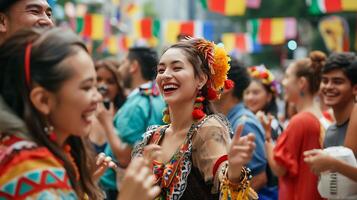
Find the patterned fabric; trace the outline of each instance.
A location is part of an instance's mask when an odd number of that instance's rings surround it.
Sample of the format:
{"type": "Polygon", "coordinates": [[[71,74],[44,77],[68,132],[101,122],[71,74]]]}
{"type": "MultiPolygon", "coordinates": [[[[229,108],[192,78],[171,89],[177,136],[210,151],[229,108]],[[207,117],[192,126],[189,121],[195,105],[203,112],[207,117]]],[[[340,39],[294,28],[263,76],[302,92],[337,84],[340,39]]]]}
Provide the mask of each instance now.
{"type": "Polygon", "coordinates": [[[60,161],[56,159],[52,153],[46,147],[39,147],[33,142],[24,140],[14,136],[1,139],[0,144],[0,200],[15,199],[66,199],[77,199],[77,196],[71,186],[70,181],[63,166],[60,161]]]}
{"type": "MultiPolygon", "coordinates": [[[[211,115],[205,118],[198,124],[193,124],[187,134],[184,142],[167,163],[163,163],[156,161],[153,162],[153,172],[156,177],[158,185],[162,188],[162,193],[157,199],[163,200],[176,199],[180,199],[186,191],[187,187],[191,187],[188,184],[188,178],[192,168],[198,166],[200,171],[204,174],[202,178],[207,183],[211,182],[212,190],[208,193],[214,191],[218,194],[219,189],[213,189],[213,185],[212,182],[216,179],[217,183],[213,184],[219,187],[219,180],[212,176],[212,170],[215,162],[222,154],[218,156],[214,155],[210,152],[199,152],[205,155],[212,155],[209,156],[212,161],[202,157],[197,154],[193,155],[193,149],[197,150],[204,145],[200,145],[202,140],[204,142],[216,141],[217,137],[213,138],[212,132],[202,133],[202,125],[203,126],[207,126],[203,130],[214,130],[216,125],[209,127],[213,123],[220,123],[216,126],[223,126],[225,131],[221,132],[217,129],[215,133],[218,138],[225,142],[220,144],[226,146],[229,140],[228,122],[221,117],[223,116],[211,115]],[[212,166],[209,164],[205,166],[201,163],[210,163],[211,162],[212,166]],[[225,136],[220,137],[220,133],[225,133],[225,136]],[[205,135],[203,136],[198,136],[198,134],[205,135]]],[[[133,153],[133,157],[142,155],[144,147],[149,144],[158,144],[163,138],[168,125],[164,126],[158,127],[157,126],[153,127],[145,133],[143,141],[134,148],[133,153]]],[[[208,143],[204,146],[211,147],[208,143]]],[[[227,154],[225,150],[223,154],[227,154]]],[[[193,199],[192,196],[189,198],[193,199]]]]}

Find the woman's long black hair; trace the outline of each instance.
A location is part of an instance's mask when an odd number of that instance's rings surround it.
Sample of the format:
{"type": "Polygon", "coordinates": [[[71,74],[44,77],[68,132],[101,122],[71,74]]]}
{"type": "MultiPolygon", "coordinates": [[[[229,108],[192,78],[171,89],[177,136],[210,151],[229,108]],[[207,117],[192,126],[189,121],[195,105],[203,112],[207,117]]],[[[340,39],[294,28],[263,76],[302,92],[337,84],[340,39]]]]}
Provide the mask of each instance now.
{"type": "Polygon", "coordinates": [[[59,28],[51,29],[27,29],[17,33],[0,46],[0,95],[2,95],[6,103],[14,112],[19,117],[24,121],[29,132],[25,134],[39,145],[47,148],[58,158],[62,161],[70,179],[71,183],[79,198],[82,199],[86,193],[90,199],[98,199],[102,198],[101,192],[90,174],[95,170],[94,157],[91,152],[87,147],[87,141],[81,137],[70,136],[66,141],[71,147],[71,153],[78,167],[80,175],[80,180],[76,181],[74,168],[61,147],[49,139],[44,130],[46,125],[45,118],[33,105],[30,100],[29,95],[32,89],[31,85],[37,84],[54,93],[60,89],[64,81],[69,79],[72,75],[71,71],[61,65],[61,62],[66,58],[75,54],[79,51],[83,50],[87,51],[86,47],[76,35],[70,31],[59,28]],[[30,59],[30,74],[31,80],[30,85],[26,84],[24,67],[25,59],[25,50],[30,42],[32,45],[30,59]]]}

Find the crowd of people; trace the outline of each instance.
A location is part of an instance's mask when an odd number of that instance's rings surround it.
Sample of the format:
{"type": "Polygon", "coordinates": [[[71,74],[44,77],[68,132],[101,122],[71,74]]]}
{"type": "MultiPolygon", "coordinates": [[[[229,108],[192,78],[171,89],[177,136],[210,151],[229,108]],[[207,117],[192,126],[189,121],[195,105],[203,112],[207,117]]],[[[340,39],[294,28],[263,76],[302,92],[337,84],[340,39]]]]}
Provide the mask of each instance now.
{"type": "Polygon", "coordinates": [[[131,47],[123,59],[109,58],[93,61],[89,51],[78,35],[67,29],[56,27],[52,19],[52,11],[46,0],[1,0],[0,5],[0,199],[117,199],[121,200],[142,199],[247,199],[280,200],[324,199],[318,188],[320,175],[324,173],[339,173],[357,183],[357,167],[323,150],[336,146],[344,146],[350,149],[354,159],[357,154],[357,108],[355,104],[357,92],[357,58],[354,52],[332,53],[328,55],[320,51],[312,51],[308,57],[294,61],[286,68],[283,80],[279,82],[265,65],[247,67],[241,61],[229,56],[222,45],[200,38],[184,37],[164,50],[160,57],[154,49],[146,47],[131,47]],[[278,98],[285,104],[284,116],[279,116],[278,98]]]}

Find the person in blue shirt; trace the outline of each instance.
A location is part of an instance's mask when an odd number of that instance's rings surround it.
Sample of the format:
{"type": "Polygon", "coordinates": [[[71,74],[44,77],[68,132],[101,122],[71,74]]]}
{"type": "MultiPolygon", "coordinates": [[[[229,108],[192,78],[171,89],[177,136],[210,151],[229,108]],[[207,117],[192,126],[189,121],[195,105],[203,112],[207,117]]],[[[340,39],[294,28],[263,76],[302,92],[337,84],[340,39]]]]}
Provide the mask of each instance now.
{"type": "Polygon", "coordinates": [[[252,160],[246,165],[251,169],[253,176],[251,182],[252,188],[257,191],[260,199],[277,199],[277,190],[275,187],[271,193],[271,189],[266,186],[268,180],[266,172],[267,163],[264,146],[265,140],[265,132],[260,122],[252,112],[243,105],[243,96],[244,90],[250,85],[250,77],[246,68],[241,63],[236,60],[232,59],[231,63],[231,68],[228,74],[228,78],[234,82],[234,87],[231,89],[227,89],[223,92],[219,101],[215,102],[215,105],[218,111],[226,115],[231,125],[234,132],[235,132],[241,123],[243,126],[242,136],[252,133],[255,134],[256,140],[256,148],[253,154],[252,160]]]}
{"type": "MultiPolygon", "coordinates": [[[[108,140],[110,145],[106,147],[104,153],[118,161],[119,166],[125,167],[129,164],[131,157],[131,150],[136,143],[142,140],[142,137],[148,127],[152,125],[163,124],[162,117],[165,104],[154,81],[152,81],[155,76],[158,59],[157,53],[152,49],[144,47],[135,47],[130,49],[127,55],[119,68],[119,73],[123,79],[124,87],[130,90],[130,92],[125,102],[114,117],[114,123],[110,124],[107,124],[107,131],[114,130],[118,133],[114,134],[106,134],[109,136],[108,140]]],[[[102,177],[100,183],[107,193],[107,199],[115,199],[117,188],[116,176],[114,170],[111,169],[106,171],[102,177]]]]}

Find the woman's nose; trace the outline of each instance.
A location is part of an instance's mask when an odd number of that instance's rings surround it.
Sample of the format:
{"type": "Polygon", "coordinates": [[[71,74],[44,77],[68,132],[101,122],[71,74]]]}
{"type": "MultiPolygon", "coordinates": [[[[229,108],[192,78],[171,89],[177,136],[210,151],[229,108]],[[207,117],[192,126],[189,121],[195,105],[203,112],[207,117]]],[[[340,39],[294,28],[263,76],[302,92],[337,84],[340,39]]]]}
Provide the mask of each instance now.
{"type": "Polygon", "coordinates": [[[163,75],[163,79],[166,80],[170,80],[168,79],[172,78],[172,76],[170,72],[165,72],[163,75]]]}

